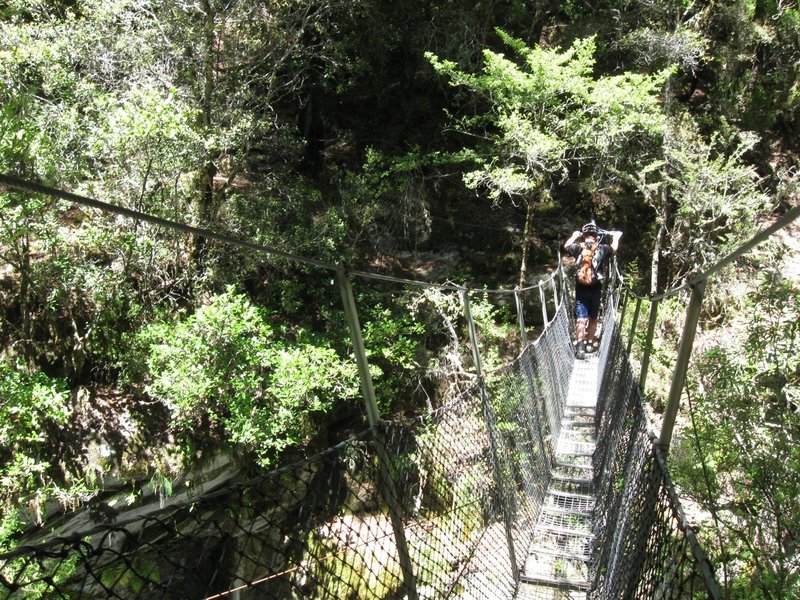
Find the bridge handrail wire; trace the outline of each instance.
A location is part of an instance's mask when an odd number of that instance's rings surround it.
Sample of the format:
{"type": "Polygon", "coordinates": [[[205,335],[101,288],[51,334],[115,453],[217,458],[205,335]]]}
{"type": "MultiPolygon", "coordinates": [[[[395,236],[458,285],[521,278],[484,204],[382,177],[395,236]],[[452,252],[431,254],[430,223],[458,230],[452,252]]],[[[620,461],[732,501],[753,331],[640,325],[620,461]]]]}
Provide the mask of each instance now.
{"type": "Polygon", "coordinates": [[[662,449],[657,444],[621,334],[616,304],[611,302],[604,324],[600,360],[608,361],[602,373],[596,418],[597,444],[594,460],[597,495],[594,526],[595,538],[591,572],[594,576],[593,599],[673,597],[695,597],[695,593],[703,593],[713,600],[720,599],[719,588],[708,560],[686,519],[666,468],[662,449]]]}
{"type": "MultiPolygon", "coordinates": [[[[393,517],[401,519],[415,592],[421,598],[513,598],[519,583],[511,559],[525,556],[552,472],[553,456],[566,401],[572,362],[571,328],[568,305],[569,285],[561,268],[531,289],[552,285],[557,310],[540,335],[506,368],[477,377],[473,385],[445,408],[409,422],[374,420],[371,429],[333,448],[216,496],[200,494],[182,506],[123,526],[105,525],[64,538],[26,547],[23,554],[0,555],[0,588],[16,595],[55,593],[63,597],[152,598],[213,598],[255,590],[262,598],[337,598],[351,595],[377,599],[410,591],[393,517]],[[382,485],[388,475],[393,485],[382,485]]],[[[656,451],[648,436],[628,421],[642,422],[643,406],[616,326],[616,310],[624,289],[611,280],[606,288],[606,312],[600,359],[605,365],[600,386],[604,409],[598,412],[598,449],[595,460],[602,493],[596,529],[596,586],[591,595],[598,598],[630,597],[637,590],[658,590],[668,597],[682,590],[703,590],[695,552],[687,548],[686,534],[655,460],[656,451]],[[620,487],[619,475],[629,473],[620,487]]],[[[301,262],[351,275],[471,293],[465,286],[442,285],[353,271],[312,259],[301,262]]],[[[267,253],[273,249],[183,225],[180,230],[267,253]]],[[[26,186],[25,191],[49,194],[53,189],[26,186]]],[[[0,175],[0,183],[20,189],[7,176],[0,175]]],[[[299,258],[279,250],[273,254],[292,261],[299,258]]],[[[176,224],[154,217],[153,223],[174,228],[176,224]]],[[[88,199],[64,193],[63,199],[79,202],[88,199]]],[[[520,290],[479,290],[519,294],[520,290]]],[[[133,210],[124,216],[144,218],[133,210]]]]}
{"type": "MultiPolygon", "coordinates": [[[[213,240],[262,254],[270,255],[300,264],[317,267],[328,271],[337,272],[342,268],[341,263],[333,263],[289,252],[201,227],[191,225],[70,192],[0,172],[0,185],[21,191],[49,196],[101,211],[177,231],[213,240]]],[[[425,287],[460,292],[465,286],[451,283],[429,282],[356,269],[347,269],[348,274],[352,276],[412,286],[425,287]]],[[[557,275],[555,273],[531,286],[520,288],[519,291],[528,291],[545,285],[557,275]]],[[[481,291],[503,294],[514,294],[516,289],[508,288],[486,289],[481,291]]]]}
{"type": "MultiPolygon", "coordinates": [[[[461,429],[438,440],[425,438],[426,427],[442,428],[458,410],[477,410],[463,397],[398,446],[397,427],[373,414],[369,431],[287,470],[268,474],[247,486],[230,487],[217,494],[200,493],[183,504],[76,532],[0,555],[0,586],[12,594],[51,592],[67,596],[98,595],[111,598],[148,597],[220,597],[245,588],[278,598],[290,592],[305,597],[309,588],[324,597],[341,597],[343,588],[366,593],[380,578],[382,586],[414,595],[440,597],[457,585],[494,599],[498,590],[468,583],[475,573],[509,573],[503,588],[512,594],[515,584],[514,551],[524,557],[549,473],[549,452],[538,415],[559,410],[553,394],[565,393],[564,375],[559,382],[550,367],[545,378],[537,377],[533,362],[553,361],[553,353],[534,350],[550,339],[558,341],[544,313],[544,331],[506,374],[491,374],[491,386],[505,388],[512,400],[488,399],[505,411],[506,429],[501,432],[494,410],[485,410],[487,399],[473,403],[482,415],[483,433],[463,440],[464,419],[450,424],[461,429]],[[473,456],[463,467],[473,483],[457,488],[466,498],[452,498],[447,507],[437,505],[440,491],[421,488],[435,451],[426,447],[441,446],[438,458],[473,456]],[[364,574],[349,573],[347,564],[355,561],[353,547],[364,547],[364,539],[351,543],[351,537],[372,539],[368,553],[385,555],[382,565],[368,565],[364,574]],[[361,509],[356,519],[330,510],[349,503],[369,502],[372,511],[361,509]],[[507,556],[498,562],[496,525],[504,513],[507,556]],[[198,553],[191,548],[197,539],[216,539],[208,532],[217,531],[217,544],[198,553]],[[414,540],[405,562],[400,548],[406,535],[414,540]],[[290,548],[304,548],[299,561],[292,562],[295,551],[283,553],[288,539],[290,548]],[[490,461],[485,453],[494,437],[500,446],[490,461]],[[287,531],[288,513],[301,518],[295,530],[287,531]],[[481,533],[467,536],[467,543],[449,547],[473,528],[481,533]],[[347,471],[354,461],[366,468],[358,476],[347,471]],[[280,533],[278,542],[258,534],[263,530],[280,533]],[[510,427],[509,418],[527,415],[520,426],[510,427]],[[280,481],[273,492],[263,489],[267,481],[280,481]],[[252,512],[260,505],[273,506],[266,514],[252,512]],[[430,557],[450,556],[443,566],[430,557]],[[257,556],[247,549],[253,544],[263,549],[257,556]],[[412,563],[413,583],[408,582],[408,561],[412,563]],[[482,568],[468,567],[468,561],[484,562],[482,568]],[[504,380],[527,381],[521,385],[502,384],[504,380]],[[412,500],[407,492],[416,488],[420,496],[412,500]],[[456,558],[460,568],[454,573],[450,565],[456,558]],[[331,532],[332,523],[339,523],[338,535],[331,532]],[[535,451],[520,456],[527,444],[535,451]],[[486,478],[490,464],[496,475],[486,478]],[[397,528],[394,516],[403,520],[397,528]],[[377,532],[363,531],[375,525],[377,532]]],[[[236,238],[0,174],[0,184],[28,192],[47,195],[106,212],[337,272],[346,289],[351,276],[458,291],[468,299],[470,292],[519,294],[552,284],[554,302],[558,302],[556,278],[564,278],[558,270],[534,286],[512,290],[469,290],[464,286],[443,285],[351,270],[236,238]]],[[[480,376],[468,398],[484,397],[487,386],[480,376]]],[[[449,471],[438,483],[449,490],[461,477],[449,471]]],[[[563,294],[553,320],[566,321],[563,294]]],[[[352,330],[360,328],[353,308],[352,330]]]]}
{"type": "Polygon", "coordinates": [[[659,437],[659,444],[668,452],[679,407],[681,393],[684,387],[707,282],[710,278],[780,230],[792,223],[800,216],[800,204],[790,208],[772,223],[755,234],[719,260],[698,272],[690,274],[683,283],[665,292],[645,297],[637,294],[628,286],[616,265],[615,274],[625,289],[626,297],[636,299],[636,307],[630,331],[628,343],[628,354],[632,344],[641,302],[646,299],[650,301],[646,338],[644,342],[639,377],[639,388],[643,394],[650,367],[650,360],[659,306],[662,301],[675,296],[686,290],[691,292],[686,311],[686,317],[677,351],[659,437]]]}

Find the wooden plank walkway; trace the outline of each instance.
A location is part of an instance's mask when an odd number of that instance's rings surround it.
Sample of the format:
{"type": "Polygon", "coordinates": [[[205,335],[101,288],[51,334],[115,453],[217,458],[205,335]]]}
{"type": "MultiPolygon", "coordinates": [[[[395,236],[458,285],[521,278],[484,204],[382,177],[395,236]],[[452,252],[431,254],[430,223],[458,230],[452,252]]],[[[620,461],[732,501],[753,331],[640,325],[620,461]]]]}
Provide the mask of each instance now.
{"type": "Polygon", "coordinates": [[[562,420],[553,475],[535,530],[516,597],[517,600],[587,600],[590,588],[589,564],[592,541],[592,523],[595,500],[592,459],[595,447],[595,414],[597,402],[598,353],[592,353],[584,360],[576,360],[570,382],[566,409],[562,420]]]}

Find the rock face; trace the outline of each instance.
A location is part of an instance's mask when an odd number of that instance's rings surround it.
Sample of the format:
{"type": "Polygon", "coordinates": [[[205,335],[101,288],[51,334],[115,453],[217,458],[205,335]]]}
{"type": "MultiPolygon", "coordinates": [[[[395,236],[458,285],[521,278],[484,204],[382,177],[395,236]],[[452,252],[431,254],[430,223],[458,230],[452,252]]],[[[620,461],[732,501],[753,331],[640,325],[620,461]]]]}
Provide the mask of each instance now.
{"type": "Polygon", "coordinates": [[[135,530],[139,521],[143,522],[150,516],[171,507],[179,507],[191,503],[193,498],[204,496],[235,480],[240,475],[240,469],[231,456],[221,455],[191,474],[187,474],[172,483],[172,494],[167,494],[152,483],[105,479],[103,493],[89,500],[84,508],[58,516],[53,516],[61,511],[60,507],[50,506],[46,520],[46,527],[24,537],[19,544],[34,545],[52,537],[51,531],[58,531],[61,538],[79,535],[103,525],[123,524],[128,531],[135,530]],[[130,493],[137,486],[140,493],[130,493]]]}
{"type": "MultiPolygon", "coordinates": [[[[220,456],[201,470],[176,481],[169,497],[149,488],[132,503],[129,486],[118,483],[99,500],[77,512],[54,519],[49,533],[38,532],[21,541],[20,546],[35,546],[25,560],[66,598],[204,598],[236,590],[239,598],[307,598],[328,583],[327,556],[341,554],[342,526],[341,513],[380,511],[371,461],[354,470],[345,455],[348,450],[333,451],[244,482],[233,458],[220,456]]],[[[354,527],[356,537],[364,532],[354,527]]],[[[33,571],[23,575],[30,581],[33,571]]]]}

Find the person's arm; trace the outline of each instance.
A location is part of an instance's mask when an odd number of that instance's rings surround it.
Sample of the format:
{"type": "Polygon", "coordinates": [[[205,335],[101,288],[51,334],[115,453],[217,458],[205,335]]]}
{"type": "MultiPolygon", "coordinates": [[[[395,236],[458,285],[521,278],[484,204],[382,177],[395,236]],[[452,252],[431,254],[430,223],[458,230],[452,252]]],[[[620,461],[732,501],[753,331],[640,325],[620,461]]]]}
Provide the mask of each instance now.
{"type": "Polygon", "coordinates": [[[582,233],[579,231],[574,231],[569,239],[565,242],[563,246],[565,250],[571,245],[577,241],[577,239],[581,237],[582,233]]]}
{"type": "Polygon", "coordinates": [[[608,232],[612,238],[610,246],[615,253],[617,252],[619,245],[620,238],[621,238],[623,233],[620,231],[612,231],[608,232]]]}

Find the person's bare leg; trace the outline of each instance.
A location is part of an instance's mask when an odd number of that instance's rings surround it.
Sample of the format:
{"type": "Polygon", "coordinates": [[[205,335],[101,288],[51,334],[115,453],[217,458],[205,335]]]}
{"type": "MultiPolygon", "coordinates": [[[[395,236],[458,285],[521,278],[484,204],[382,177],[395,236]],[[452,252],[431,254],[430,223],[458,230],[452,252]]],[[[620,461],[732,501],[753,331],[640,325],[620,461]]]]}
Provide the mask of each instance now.
{"type": "Polygon", "coordinates": [[[593,352],[597,350],[596,337],[597,323],[597,319],[588,318],[588,325],[586,334],[587,352],[593,352]]]}
{"type": "Polygon", "coordinates": [[[596,333],[597,325],[597,319],[590,318],[588,321],[588,329],[586,339],[590,342],[594,343],[596,333]]]}
{"type": "MultiPolygon", "coordinates": [[[[579,343],[586,340],[587,326],[587,319],[578,318],[576,321],[576,338],[579,343]]],[[[590,325],[589,326],[589,331],[591,332],[591,320],[588,320],[590,325]]],[[[591,339],[591,333],[590,335],[589,339],[591,339]]],[[[596,328],[596,322],[595,325],[596,328]]]]}
{"type": "Polygon", "coordinates": [[[583,360],[585,357],[585,345],[586,333],[587,319],[578,318],[576,321],[576,337],[577,341],[576,354],[576,359],[583,360]]]}

